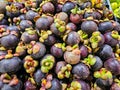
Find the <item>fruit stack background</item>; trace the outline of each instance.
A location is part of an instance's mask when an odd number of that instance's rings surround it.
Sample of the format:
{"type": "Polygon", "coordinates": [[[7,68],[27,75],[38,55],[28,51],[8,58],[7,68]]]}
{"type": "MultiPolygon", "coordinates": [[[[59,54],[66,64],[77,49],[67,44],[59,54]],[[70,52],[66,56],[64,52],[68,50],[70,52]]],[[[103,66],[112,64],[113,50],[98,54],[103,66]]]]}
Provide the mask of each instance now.
{"type": "Polygon", "coordinates": [[[0,3],[0,90],[120,90],[120,24],[113,20],[113,14],[106,6],[102,0],[93,0],[89,1],[81,0],[76,1],[74,0],[21,0],[8,0],[8,2],[2,0],[0,3]]]}

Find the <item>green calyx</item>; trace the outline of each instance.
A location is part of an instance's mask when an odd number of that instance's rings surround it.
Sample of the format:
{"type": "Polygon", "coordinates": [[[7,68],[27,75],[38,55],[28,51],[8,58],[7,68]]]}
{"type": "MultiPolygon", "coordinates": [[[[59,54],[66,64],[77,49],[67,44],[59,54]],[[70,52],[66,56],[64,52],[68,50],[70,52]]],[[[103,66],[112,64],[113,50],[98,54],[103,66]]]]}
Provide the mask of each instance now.
{"type": "Polygon", "coordinates": [[[57,73],[59,74],[57,74],[59,79],[62,79],[66,77],[67,78],[69,78],[71,74],[70,70],[71,71],[72,70],[72,66],[70,64],[66,64],[68,65],[62,67],[60,71],[57,73]]]}
{"type": "Polygon", "coordinates": [[[26,47],[24,46],[22,42],[20,42],[16,48],[15,51],[17,54],[21,54],[21,53],[26,51],[26,47]]]}
{"type": "Polygon", "coordinates": [[[13,4],[9,5],[11,6],[7,5],[6,8],[6,10],[10,12],[14,12],[14,13],[18,11],[18,8],[13,4]]]}
{"type": "Polygon", "coordinates": [[[25,60],[24,64],[24,68],[25,68],[27,73],[33,73],[34,72],[36,67],[38,66],[38,62],[36,60],[32,60],[34,59],[30,56],[26,56],[24,60],[25,60]]]}
{"type": "Polygon", "coordinates": [[[28,34],[32,35],[36,34],[36,30],[35,30],[32,28],[26,28],[25,31],[29,33],[28,34]]]}
{"type": "Polygon", "coordinates": [[[9,59],[13,57],[15,55],[12,54],[12,50],[8,50],[8,54],[6,56],[5,54],[5,59],[9,59]]]}
{"type": "Polygon", "coordinates": [[[70,88],[67,88],[67,90],[81,90],[81,88],[82,88],[80,83],[77,81],[72,81],[71,84],[70,88]]]}
{"type": "Polygon", "coordinates": [[[55,19],[55,21],[54,19],[55,25],[57,28],[61,33],[65,31],[66,29],[66,23],[63,21],[59,19],[55,19]]]}
{"type": "Polygon", "coordinates": [[[68,51],[72,51],[79,48],[79,46],[80,45],[76,44],[72,46],[67,46],[66,49],[68,51]]]}
{"type": "Polygon", "coordinates": [[[76,33],[78,33],[82,42],[84,42],[84,40],[88,39],[88,34],[81,30],[80,30],[76,33]]]}
{"type": "Polygon", "coordinates": [[[46,58],[42,60],[41,65],[41,71],[45,73],[48,73],[50,69],[51,70],[53,68],[55,61],[54,57],[52,56],[47,56],[46,58]]]}
{"type": "Polygon", "coordinates": [[[87,21],[94,21],[94,19],[91,15],[90,17],[87,17],[87,21]]]}
{"type": "Polygon", "coordinates": [[[30,54],[35,54],[39,52],[40,48],[39,44],[36,43],[32,44],[33,43],[27,45],[27,47],[28,50],[26,51],[30,54]]]}
{"type": "Polygon", "coordinates": [[[47,40],[45,39],[49,38],[47,37],[53,33],[49,30],[48,31],[42,30],[40,34],[39,42],[40,40],[40,42],[44,42],[44,40],[47,40]]]}
{"type": "Polygon", "coordinates": [[[96,62],[96,58],[92,55],[88,55],[88,57],[84,59],[83,63],[87,63],[85,64],[89,65],[93,66],[96,62]]]}
{"type": "Polygon", "coordinates": [[[60,48],[64,51],[66,50],[65,43],[57,43],[56,42],[55,47],[60,48]]]}
{"type": "Polygon", "coordinates": [[[93,49],[97,48],[99,43],[102,39],[100,35],[101,35],[101,33],[97,31],[95,33],[94,31],[90,39],[91,45],[93,49]]]}
{"type": "Polygon", "coordinates": [[[120,79],[115,79],[114,82],[118,84],[119,86],[120,84],[120,79]]]}
{"type": "Polygon", "coordinates": [[[118,32],[119,31],[112,31],[111,36],[115,39],[120,40],[120,36],[118,32]]]}
{"type": "Polygon", "coordinates": [[[85,12],[83,10],[79,10],[81,9],[77,7],[79,6],[75,6],[75,8],[74,8],[70,11],[74,14],[83,14],[85,12]]]}
{"type": "Polygon", "coordinates": [[[107,79],[111,79],[112,77],[112,73],[106,69],[105,68],[101,68],[100,71],[98,71],[94,72],[94,77],[96,78],[100,78],[106,80],[107,79]]]}

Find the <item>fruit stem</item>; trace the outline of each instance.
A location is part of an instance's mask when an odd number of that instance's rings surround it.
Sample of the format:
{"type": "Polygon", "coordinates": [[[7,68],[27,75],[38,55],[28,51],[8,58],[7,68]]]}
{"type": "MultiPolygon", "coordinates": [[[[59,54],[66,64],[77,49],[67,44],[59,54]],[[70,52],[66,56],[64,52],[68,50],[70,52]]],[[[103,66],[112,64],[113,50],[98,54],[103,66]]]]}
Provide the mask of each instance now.
{"type": "Polygon", "coordinates": [[[72,70],[72,66],[70,64],[66,64],[68,65],[63,66],[59,72],[58,71],[58,75],[57,73],[59,79],[62,79],[66,77],[67,78],[69,78],[71,74],[70,70],[71,71],[72,70]]]}
{"type": "Polygon", "coordinates": [[[5,59],[8,59],[13,57],[12,50],[8,50],[8,54],[6,56],[5,54],[5,59]]]}
{"type": "Polygon", "coordinates": [[[85,61],[82,61],[88,65],[92,65],[93,67],[94,63],[95,65],[96,59],[93,55],[88,55],[88,57],[83,60],[85,61]]]}
{"type": "Polygon", "coordinates": [[[112,31],[111,36],[115,39],[120,40],[120,36],[118,32],[119,31],[112,31]]]}
{"type": "Polygon", "coordinates": [[[24,64],[24,68],[25,68],[27,73],[31,73],[30,74],[34,72],[36,67],[38,66],[38,62],[36,60],[32,60],[34,59],[30,56],[26,56],[24,60],[25,60],[24,64]]]}
{"type": "Polygon", "coordinates": [[[100,71],[98,71],[94,72],[94,77],[96,78],[100,78],[106,80],[107,79],[111,79],[112,77],[112,73],[106,69],[105,68],[101,68],[100,71]]]}
{"type": "Polygon", "coordinates": [[[100,37],[101,33],[97,31],[95,32],[93,32],[91,37],[90,38],[91,45],[93,49],[97,48],[99,43],[102,39],[101,35],[100,37]]]}
{"type": "Polygon", "coordinates": [[[70,85],[71,85],[69,89],[68,87],[67,90],[81,90],[81,84],[77,81],[72,81],[70,85]]]}
{"type": "Polygon", "coordinates": [[[50,69],[51,70],[53,68],[55,61],[53,56],[47,56],[46,58],[42,60],[41,65],[41,71],[45,73],[48,73],[50,69]],[[47,63],[47,64],[46,65],[46,63],[47,63]]]}

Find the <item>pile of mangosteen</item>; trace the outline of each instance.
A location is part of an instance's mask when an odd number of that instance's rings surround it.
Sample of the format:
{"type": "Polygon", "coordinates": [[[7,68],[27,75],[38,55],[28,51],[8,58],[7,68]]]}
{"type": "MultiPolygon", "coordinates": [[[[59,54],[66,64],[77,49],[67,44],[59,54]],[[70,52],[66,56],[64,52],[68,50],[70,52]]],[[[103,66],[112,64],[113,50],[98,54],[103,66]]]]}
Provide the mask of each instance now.
{"type": "Polygon", "coordinates": [[[0,0],[0,90],[120,90],[120,24],[114,20],[114,16],[112,12],[107,8],[105,3],[101,0],[6,0],[0,0]]]}

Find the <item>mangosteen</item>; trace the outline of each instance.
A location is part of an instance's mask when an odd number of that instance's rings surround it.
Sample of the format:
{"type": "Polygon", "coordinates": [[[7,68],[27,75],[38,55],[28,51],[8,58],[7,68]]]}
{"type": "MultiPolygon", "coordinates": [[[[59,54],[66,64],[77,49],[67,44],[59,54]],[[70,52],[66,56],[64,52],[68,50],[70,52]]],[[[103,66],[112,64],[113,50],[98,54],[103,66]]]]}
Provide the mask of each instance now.
{"type": "Polygon", "coordinates": [[[65,3],[62,8],[62,11],[67,13],[70,14],[71,8],[72,10],[75,6],[76,5],[72,2],[69,1],[65,3]]]}
{"type": "Polygon", "coordinates": [[[68,65],[65,61],[60,61],[58,62],[57,63],[55,69],[55,74],[56,72],[57,76],[59,79],[70,78],[71,74],[72,67],[69,63],[68,65]]]}
{"type": "Polygon", "coordinates": [[[74,47],[68,46],[66,47],[66,51],[64,53],[64,59],[67,63],[72,64],[76,64],[80,62],[80,58],[81,58],[79,47],[78,49],[76,45],[72,46],[74,47]]]}
{"type": "Polygon", "coordinates": [[[86,65],[82,63],[78,63],[77,65],[73,66],[72,72],[74,76],[75,77],[79,79],[83,79],[83,80],[88,78],[89,74],[90,76],[90,71],[88,67],[87,65],[86,67],[86,65]]]}
{"type": "Polygon", "coordinates": [[[114,58],[111,58],[109,59],[104,62],[104,66],[107,70],[111,71],[114,75],[120,75],[120,64],[118,60],[114,58]]]}
{"type": "Polygon", "coordinates": [[[98,31],[98,27],[96,23],[95,21],[94,23],[94,21],[90,19],[89,21],[89,19],[84,21],[83,21],[81,25],[81,30],[82,30],[88,34],[89,35],[91,35],[93,32],[98,31]]]}
{"type": "Polygon", "coordinates": [[[55,64],[56,60],[55,62],[55,57],[54,56],[50,54],[46,54],[41,60],[40,64],[41,68],[41,70],[43,73],[47,73],[52,69],[55,64]]]}

